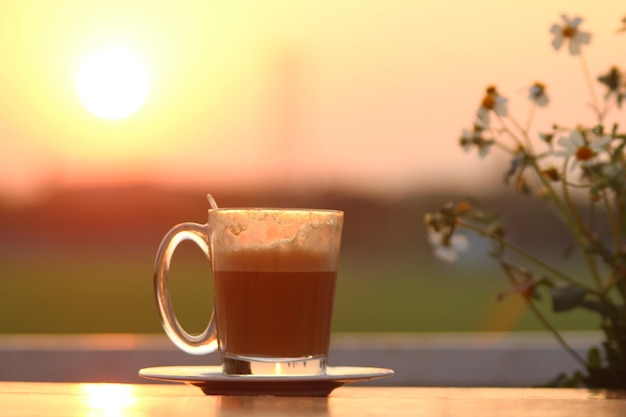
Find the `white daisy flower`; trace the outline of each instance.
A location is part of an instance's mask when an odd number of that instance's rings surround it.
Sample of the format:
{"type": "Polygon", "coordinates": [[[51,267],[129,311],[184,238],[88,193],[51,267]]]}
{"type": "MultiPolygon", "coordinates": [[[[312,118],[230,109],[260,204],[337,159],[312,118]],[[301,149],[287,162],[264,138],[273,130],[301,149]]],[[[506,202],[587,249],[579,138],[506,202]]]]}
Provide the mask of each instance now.
{"type": "Polygon", "coordinates": [[[475,127],[474,130],[466,129],[463,130],[460,140],[460,143],[465,152],[469,153],[473,147],[477,147],[479,156],[482,160],[489,152],[490,148],[493,143],[493,140],[485,140],[482,136],[483,129],[480,127],[475,127]]]}
{"type": "Polygon", "coordinates": [[[578,27],[583,20],[582,18],[578,17],[571,19],[564,15],[561,15],[564,25],[553,24],[550,31],[554,36],[552,44],[555,50],[559,50],[565,39],[569,39],[569,51],[571,55],[577,55],[581,53],[581,44],[589,44],[591,39],[591,34],[587,32],[583,32],[578,29],[578,27]]]}
{"type": "Polygon", "coordinates": [[[461,136],[460,141],[461,145],[465,152],[469,153],[476,140],[480,138],[480,133],[473,130],[468,129],[464,129],[461,136]]]}
{"type": "Polygon", "coordinates": [[[489,112],[492,111],[500,116],[508,116],[508,111],[507,104],[508,100],[498,94],[496,88],[492,86],[487,88],[486,93],[481,102],[481,105],[477,112],[477,117],[484,126],[489,126],[489,112]]]}
{"type": "Polygon", "coordinates": [[[552,133],[541,133],[541,132],[538,134],[540,139],[546,143],[551,147],[552,147],[552,143],[554,136],[554,134],[552,133]]]}
{"type": "Polygon", "coordinates": [[[436,231],[432,228],[428,228],[428,239],[434,250],[434,254],[437,258],[450,263],[455,262],[458,258],[458,253],[463,252],[468,249],[468,241],[466,236],[457,234],[453,235],[447,244],[444,243],[444,238],[442,233],[436,231]]]}
{"type": "Polygon", "coordinates": [[[580,131],[575,130],[570,133],[569,137],[562,137],[558,139],[557,143],[563,147],[564,149],[555,152],[555,155],[566,157],[576,157],[571,167],[572,171],[580,163],[583,165],[587,165],[593,162],[599,153],[601,153],[611,141],[612,137],[609,135],[604,135],[599,137],[592,141],[587,142],[580,131]]]}
{"type": "Polygon", "coordinates": [[[539,82],[535,82],[529,89],[529,99],[534,102],[541,107],[545,107],[549,103],[549,99],[546,93],[546,88],[544,84],[539,82]]]}
{"type": "Polygon", "coordinates": [[[624,168],[623,164],[619,162],[611,163],[604,164],[601,168],[601,173],[606,177],[611,180],[625,177],[624,176],[624,168]]]}

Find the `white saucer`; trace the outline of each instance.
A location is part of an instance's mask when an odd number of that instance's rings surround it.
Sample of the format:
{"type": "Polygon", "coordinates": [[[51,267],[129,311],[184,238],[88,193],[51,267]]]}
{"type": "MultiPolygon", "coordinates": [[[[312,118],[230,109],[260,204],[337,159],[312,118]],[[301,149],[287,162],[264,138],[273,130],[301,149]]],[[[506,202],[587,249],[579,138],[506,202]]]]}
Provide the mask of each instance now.
{"type": "Polygon", "coordinates": [[[305,376],[251,376],[247,375],[235,376],[223,374],[221,366],[163,366],[140,369],[139,375],[146,378],[167,381],[182,382],[199,387],[206,395],[265,395],[288,396],[327,396],[334,389],[346,383],[382,378],[392,376],[395,372],[390,369],[366,367],[327,367],[325,375],[305,376]]]}

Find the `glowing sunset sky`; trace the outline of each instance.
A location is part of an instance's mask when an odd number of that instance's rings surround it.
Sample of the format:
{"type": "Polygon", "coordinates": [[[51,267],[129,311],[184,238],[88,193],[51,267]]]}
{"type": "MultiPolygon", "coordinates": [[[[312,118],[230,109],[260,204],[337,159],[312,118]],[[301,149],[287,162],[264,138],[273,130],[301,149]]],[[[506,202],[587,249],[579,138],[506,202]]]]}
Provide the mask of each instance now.
{"type": "Polygon", "coordinates": [[[493,82],[510,101],[510,110],[526,118],[528,87],[537,80],[546,83],[553,104],[535,119],[534,126],[547,128],[555,121],[571,124],[593,120],[585,105],[589,98],[577,58],[551,48],[550,25],[559,22],[561,13],[585,18],[581,28],[592,33],[592,45],[584,51],[594,77],[607,71],[610,65],[626,66],[626,36],[614,34],[626,9],[614,0],[571,0],[508,2],[499,0],[401,1],[359,0],[285,1],[138,1],[26,0],[0,2],[0,198],[27,196],[49,186],[78,186],[107,183],[153,183],[171,185],[207,185],[222,181],[248,188],[275,180],[294,185],[310,184],[401,189],[438,186],[442,181],[464,187],[480,185],[493,177],[497,158],[479,163],[477,155],[465,155],[456,143],[463,128],[470,127],[485,87],[493,82]],[[96,118],[83,107],[76,92],[77,71],[87,54],[104,47],[124,47],[141,58],[150,76],[150,90],[142,109],[128,118],[113,121],[96,118]]]}

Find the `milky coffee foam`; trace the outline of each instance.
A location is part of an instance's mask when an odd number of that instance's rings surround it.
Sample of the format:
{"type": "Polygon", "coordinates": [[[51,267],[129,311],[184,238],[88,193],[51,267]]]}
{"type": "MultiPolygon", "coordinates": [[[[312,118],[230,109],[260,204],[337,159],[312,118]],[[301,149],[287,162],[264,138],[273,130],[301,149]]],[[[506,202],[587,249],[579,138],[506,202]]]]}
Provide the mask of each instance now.
{"type": "Polygon", "coordinates": [[[337,267],[343,219],[343,212],[327,210],[238,209],[209,210],[209,232],[213,269],[217,271],[277,271],[281,272],[304,271],[336,271],[337,267]]]}

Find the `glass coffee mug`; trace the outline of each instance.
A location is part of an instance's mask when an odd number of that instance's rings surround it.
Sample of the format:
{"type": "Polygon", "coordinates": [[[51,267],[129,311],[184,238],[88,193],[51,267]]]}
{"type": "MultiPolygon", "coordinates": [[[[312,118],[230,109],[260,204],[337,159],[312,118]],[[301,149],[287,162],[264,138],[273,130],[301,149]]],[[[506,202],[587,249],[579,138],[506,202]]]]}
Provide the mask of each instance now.
{"type": "Polygon", "coordinates": [[[208,224],[183,223],[176,226],[167,233],[159,247],[155,263],[154,285],[159,312],[165,331],[174,344],[187,353],[202,354],[219,350],[222,356],[223,373],[233,375],[319,375],[325,373],[329,348],[333,305],[344,213],[336,210],[243,208],[239,209],[208,209],[208,224]],[[168,286],[168,272],[173,254],[178,244],[187,239],[197,244],[208,257],[214,280],[213,315],[205,331],[198,335],[192,335],[185,331],[176,318],[168,286]]]}

